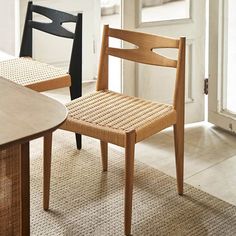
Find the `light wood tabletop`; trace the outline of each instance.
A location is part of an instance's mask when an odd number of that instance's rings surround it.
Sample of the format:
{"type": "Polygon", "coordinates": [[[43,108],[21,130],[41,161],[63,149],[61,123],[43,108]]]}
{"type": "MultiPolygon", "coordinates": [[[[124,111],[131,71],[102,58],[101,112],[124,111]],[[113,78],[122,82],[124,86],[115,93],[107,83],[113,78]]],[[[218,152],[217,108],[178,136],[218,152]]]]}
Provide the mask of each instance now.
{"type": "Polygon", "coordinates": [[[56,129],[60,125],[63,123],[67,115],[67,111],[64,105],[48,97],[5,79],[0,77],[0,142],[0,149],[15,143],[19,144],[24,142],[26,140],[31,140],[38,137],[42,136],[44,132],[56,129]]]}

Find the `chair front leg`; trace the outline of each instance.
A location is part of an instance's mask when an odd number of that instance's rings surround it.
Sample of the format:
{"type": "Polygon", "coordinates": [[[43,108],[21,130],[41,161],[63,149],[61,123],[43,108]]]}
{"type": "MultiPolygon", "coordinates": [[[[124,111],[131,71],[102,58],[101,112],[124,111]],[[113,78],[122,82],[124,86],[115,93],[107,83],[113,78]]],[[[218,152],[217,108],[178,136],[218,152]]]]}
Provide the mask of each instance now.
{"type": "Polygon", "coordinates": [[[51,132],[44,136],[44,148],[43,167],[43,208],[44,210],[48,210],[49,206],[50,185],[51,167],[51,159],[52,141],[52,132],[51,132]]]}
{"type": "Polygon", "coordinates": [[[107,171],[108,163],[108,143],[106,142],[100,141],[101,150],[102,162],[103,170],[104,172],[107,171]]]}
{"type": "Polygon", "coordinates": [[[132,212],[132,200],[133,186],[134,166],[134,162],[135,142],[135,131],[132,131],[126,134],[125,158],[125,217],[124,221],[125,229],[125,235],[130,235],[131,233],[132,212]]]}
{"type": "Polygon", "coordinates": [[[183,195],[183,182],[184,176],[183,178],[184,172],[184,124],[179,122],[180,123],[175,124],[174,127],[174,137],[175,149],[176,167],[177,185],[178,193],[179,195],[183,195]]]}

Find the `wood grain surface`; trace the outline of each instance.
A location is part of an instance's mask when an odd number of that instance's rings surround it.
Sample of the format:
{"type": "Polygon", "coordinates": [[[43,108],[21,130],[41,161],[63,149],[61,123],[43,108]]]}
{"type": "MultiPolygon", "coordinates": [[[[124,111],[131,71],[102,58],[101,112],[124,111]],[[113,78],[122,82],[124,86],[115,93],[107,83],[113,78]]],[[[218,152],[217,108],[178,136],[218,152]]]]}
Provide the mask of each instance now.
{"type": "Polygon", "coordinates": [[[66,108],[61,104],[55,100],[17,84],[14,83],[1,77],[0,78],[0,145],[0,149],[4,148],[15,143],[19,144],[24,142],[41,136],[43,132],[52,131],[62,124],[66,118],[67,114],[66,108]]]}

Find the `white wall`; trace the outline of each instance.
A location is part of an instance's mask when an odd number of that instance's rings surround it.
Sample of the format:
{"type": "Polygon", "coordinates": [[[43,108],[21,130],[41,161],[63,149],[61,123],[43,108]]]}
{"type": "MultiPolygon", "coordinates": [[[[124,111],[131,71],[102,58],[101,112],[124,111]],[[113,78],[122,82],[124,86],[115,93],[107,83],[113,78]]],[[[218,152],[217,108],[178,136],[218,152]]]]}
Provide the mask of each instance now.
{"type": "Polygon", "coordinates": [[[18,26],[16,24],[16,19],[18,16],[15,9],[16,9],[16,5],[18,2],[18,0],[0,0],[0,50],[15,56],[16,48],[16,43],[15,41],[17,40],[16,31],[18,26]]]}

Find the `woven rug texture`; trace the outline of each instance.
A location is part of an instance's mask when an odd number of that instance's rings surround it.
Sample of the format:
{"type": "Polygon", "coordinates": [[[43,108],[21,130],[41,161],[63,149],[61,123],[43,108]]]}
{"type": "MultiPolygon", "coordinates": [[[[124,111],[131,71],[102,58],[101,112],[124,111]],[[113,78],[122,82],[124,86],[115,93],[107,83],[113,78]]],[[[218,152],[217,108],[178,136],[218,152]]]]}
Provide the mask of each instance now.
{"type": "MultiPolygon", "coordinates": [[[[83,150],[76,150],[74,134],[60,130],[55,132],[53,139],[53,151],[50,208],[48,212],[43,211],[42,206],[42,140],[37,140],[32,143],[31,158],[31,235],[45,235],[54,236],[58,235],[75,236],[114,236],[123,235],[124,197],[124,155],[116,150],[109,148],[109,165],[108,172],[102,172],[99,141],[83,136],[83,150]]],[[[147,236],[169,235],[174,236],[232,235],[236,235],[236,207],[212,196],[189,185],[185,184],[185,196],[178,196],[176,188],[176,180],[165,174],[140,162],[135,161],[135,177],[133,199],[132,235],[147,236]]]]}

